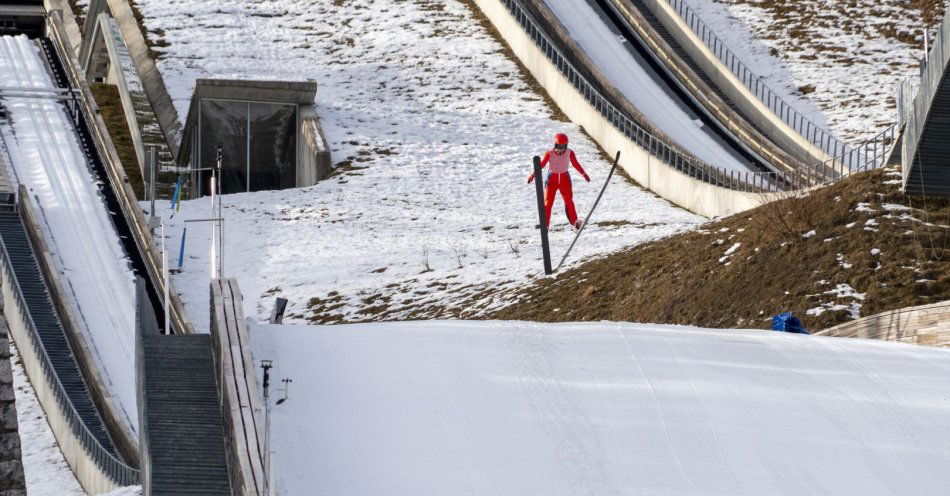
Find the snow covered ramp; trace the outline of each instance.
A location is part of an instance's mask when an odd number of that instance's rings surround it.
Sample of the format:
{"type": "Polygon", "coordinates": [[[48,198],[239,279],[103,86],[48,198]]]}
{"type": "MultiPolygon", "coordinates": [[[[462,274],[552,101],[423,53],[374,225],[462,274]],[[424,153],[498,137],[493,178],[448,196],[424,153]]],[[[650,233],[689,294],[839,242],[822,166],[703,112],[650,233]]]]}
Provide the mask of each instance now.
{"type": "MultiPolygon", "coordinates": [[[[0,104],[6,112],[0,126],[18,182],[26,186],[38,212],[44,236],[50,247],[52,258],[62,277],[72,304],[110,393],[117,399],[123,418],[135,433],[137,426],[134,363],[134,275],[100,191],[101,187],[89,165],[72,124],[62,103],[51,99],[4,96],[0,104]]],[[[33,91],[51,91],[57,88],[47,71],[37,45],[25,36],[0,36],[0,87],[27,89],[33,91]]]]}
{"type": "Polygon", "coordinates": [[[950,480],[939,468],[950,461],[950,351],[877,342],[768,333],[609,323],[554,325],[512,322],[414,322],[324,327],[298,326],[251,326],[255,360],[274,359],[272,399],[283,397],[280,379],[292,378],[287,402],[270,407],[276,486],[282,494],[453,494],[563,495],[567,494],[949,494],[950,480]]]}

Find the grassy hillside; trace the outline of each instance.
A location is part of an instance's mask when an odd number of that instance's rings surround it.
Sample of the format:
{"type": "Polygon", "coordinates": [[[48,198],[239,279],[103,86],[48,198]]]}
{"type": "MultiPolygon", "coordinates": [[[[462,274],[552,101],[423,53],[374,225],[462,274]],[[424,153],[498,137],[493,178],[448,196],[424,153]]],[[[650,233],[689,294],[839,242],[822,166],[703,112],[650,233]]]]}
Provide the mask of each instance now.
{"type": "Polygon", "coordinates": [[[950,252],[947,247],[950,201],[907,197],[898,191],[898,172],[881,170],[859,175],[801,197],[787,197],[744,213],[705,225],[700,229],[637,247],[585,263],[552,278],[546,278],[507,297],[518,302],[492,314],[489,318],[557,321],[621,320],[627,321],[686,324],[715,327],[768,327],[772,315],[791,309],[811,329],[820,329],[863,315],[950,298],[950,252]]]}

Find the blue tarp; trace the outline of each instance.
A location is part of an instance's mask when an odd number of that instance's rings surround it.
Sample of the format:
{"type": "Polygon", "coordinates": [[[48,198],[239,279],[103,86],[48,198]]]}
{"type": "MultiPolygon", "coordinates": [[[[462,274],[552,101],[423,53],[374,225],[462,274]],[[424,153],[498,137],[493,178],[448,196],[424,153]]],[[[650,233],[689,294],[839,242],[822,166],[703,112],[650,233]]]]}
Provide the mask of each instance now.
{"type": "Polygon", "coordinates": [[[792,312],[785,312],[773,317],[772,320],[772,330],[794,333],[804,334],[808,334],[808,332],[802,325],[800,320],[796,317],[792,316],[792,312]]]}

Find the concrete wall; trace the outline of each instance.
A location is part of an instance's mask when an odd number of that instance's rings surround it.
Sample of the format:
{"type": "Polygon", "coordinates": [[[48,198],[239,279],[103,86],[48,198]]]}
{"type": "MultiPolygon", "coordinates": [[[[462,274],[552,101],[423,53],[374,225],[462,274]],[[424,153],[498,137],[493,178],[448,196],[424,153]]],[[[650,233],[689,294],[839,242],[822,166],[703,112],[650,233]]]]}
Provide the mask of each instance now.
{"type": "Polygon", "coordinates": [[[950,300],[942,302],[890,311],[866,317],[817,332],[815,335],[873,339],[931,346],[946,347],[950,346],[950,300]]]}
{"type": "MultiPolygon", "coordinates": [[[[173,156],[177,153],[178,142],[180,138],[181,126],[177,112],[169,95],[163,79],[150,55],[148,46],[127,0],[92,0],[89,5],[88,19],[94,19],[101,12],[108,12],[115,19],[150,103],[173,156]]],[[[80,60],[84,60],[94,39],[92,35],[94,22],[88,20],[84,27],[82,44],[78,52],[80,60]]]]}
{"type": "Polygon", "coordinates": [[[98,494],[112,491],[118,488],[93,460],[71,428],[66,414],[62,409],[54,393],[54,386],[44,369],[43,361],[36,348],[25,315],[25,309],[21,308],[15,295],[15,283],[5,264],[0,264],[0,281],[4,314],[7,319],[11,338],[16,345],[25,371],[44,411],[48,422],[67,463],[84,490],[90,494],[98,494]]]}
{"type": "MultiPolygon", "coordinates": [[[[91,26],[93,40],[88,41],[92,47],[88,54],[89,61],[79,60],[85,66],[87,82],[92,82],[99,78],[104,79],[106,83],[117,86],[127,126],[131,137],[141,173],[146,178],[146,153],[138,120],[123,66],[132,64],[129,52],[123,41],[117,25],[113,19],[106,13],[101,13],[97,18],[86,20],[91,26]],[[96,63],[90,63],[94,59],[96,63]]],[[[134,67],[128,68],[134,71],[134,67]]]]}
{"type": "Polygon", "coordinates": [[[6,321],[0,317],[0,496],[26,496],[26,490],[21,455],[20,443],[12,373],[10,361],[10,352],[6,321]]]}
{"type": "Polygon", "coordinates": [[[723,92],[770,138],[787,151],[799,150],[792,154],[808,163],[820,163],[832,157],[816,146],[786,123],[752,92],[747,88],[686,23],[666,0],[643,0],[681,46],[723,92]]]}
{"type": "Polygon", "coordinates": [[[299,119],[297,167],[297,176],[296,187],[310,186],[327,177],[331,172],[331,158],[329,148],[313,105],[299,105],[299,119]]]}
{"type": "Polygon", "coordinates": [[[262,496],[267,494],[266,478],[265,429],[253,362],[251,355],[248,334],[243,309],[243,301],[236,279],[217,279],[211,282],[211,330],[222,412],[225,423],[225,440],[232,485],[235,494],[246,496],[262,496]]]}
{"type": "Polygon", "coordinates": [[[74,54],[78,54],[82,40],[82,33],[76,18],[73,14],[71,9],[68,4],[68,0],[44,0],[44,6],[47,12],[57,11],[61,14],[65,31],[69,44],[70,48],[74,54]]]}
{"type": "Polygon", "coordinates": [[[629,139],[594,108],[587,101],[557,69],[524,31],[500,0],[475,0],[476,4],[496,28],[518,58],[569,118],[575,123],[583,126],[599,145],[611,155],[617,150],[621,151],[620,166],[637,182],[675,204],[700,215],[708,217],[726,216],[758,206],[761,201],[760,195],[724,189],[691,177],[674,169],[629,139]]]}

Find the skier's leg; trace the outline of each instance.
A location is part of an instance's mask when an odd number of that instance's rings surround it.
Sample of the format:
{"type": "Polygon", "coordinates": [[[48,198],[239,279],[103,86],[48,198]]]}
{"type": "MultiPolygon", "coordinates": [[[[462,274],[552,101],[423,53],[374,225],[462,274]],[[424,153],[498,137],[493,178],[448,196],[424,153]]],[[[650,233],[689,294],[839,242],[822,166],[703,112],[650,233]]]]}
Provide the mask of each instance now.
{"type": "Polygon", "coordinates": [[[546,215],[546,225],[549,227],[553,205],[558,188],[558,177],[562,174],[554,174],[552,179],[552,174],[549,173],[545,182],[545,198],[544,202],[546,215]]]}
{"type": "Polygon", "coordinates": [[[565,176],[563,181],[561,181],[560,188],[561,195],[564,202],[569,223],[573,226],[577,223],[577,215],[573,199],[571,180],[569,174],[561,174],[565,176]]]}

